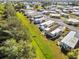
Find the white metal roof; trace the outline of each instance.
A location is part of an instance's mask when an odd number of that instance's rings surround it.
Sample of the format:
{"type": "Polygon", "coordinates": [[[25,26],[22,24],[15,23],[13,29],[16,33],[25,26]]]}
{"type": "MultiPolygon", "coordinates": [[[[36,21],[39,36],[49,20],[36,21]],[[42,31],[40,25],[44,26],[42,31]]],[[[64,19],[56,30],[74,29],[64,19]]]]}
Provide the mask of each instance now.
{"type": "Polygon", "coordinates": [[[50,20],[49,20],[45,22],[40,24],[41,26],[46,25],[48,26],[54,23],[54,21],[50,20]]]}
{"type": "Polygon", "coordinates": [[[59,14],[68,16],[69,14],[61,12],[61,13],[59,14]]]}
{"type": "Polygon", "coordinates": [[[71,18],[69,19],[68,20],[68,21],[77,22],[79,22],[79,20],[71,18]]]}
{"type": "Polygon", "coordinates": [[[74,13],[72,14],[79,15],[79,11],[74,11],[76,12],[72,12],[74,13]]]}
{"type": "Polygon", "coordinates": [[[53,34],[57,33],[61,31],[62,30],[58,28],[56,29],[55,30],[50,33],[53,34]]]}
{"type": "Polygon", "coordinates": [[[51,13],[50,16],[54,16],[58,17],[62,16],[59,14],[55,14],[51,13]]]}
{"type": "Polygon", "coordinates": [[[78,41],[78,38],[75,37],[76,33],[77,32],[71,31],[63,38],[65,39],[61,40],[61,42],[67,45],[72,48],[74,48],[78,41]]]}
{"type": "Polygon", "coordinates": [[[34,19],[34,21],[42,21],[44,19],[40,18],[38,19],[34,19]]]}
{"type": "Polygon", "coordinates": [[[57,28],[50,33],[53,34],[61,32],[59,31],[64,31],[66,27],[63,27],[61,26],[57,28]]]}
{"type": "Polygon", "coordinates": [[[43,17],[43,15],[41,14],[37,15],[33,17],[43,17]]]}
{"type": "Polygon", "coordinates": [[[43,11],[41,12],[43,13],[47,13],[49,11],[45,10],[43,11]]]}
{"type": "Polygon", "coordinates": [[[27,10],[26,13],[30,14],[34,14],[36,12],[32,10],[27,10]]]}
{"type": "Polygon", "coordinates": [[[79,6],[75,6],[72,8],[79,8],[79,6]]]}
{"type": "Polygon", "coordinates": [[[46,20],[45,17],[41,17],[33,20],[37,21],[41,21],[46,20]]]}
{"type": "Polygon", "coordinates": [[[52,28],[45,28],[46,31],[48,31],[52,28]]]}
{"type": "Polygon", "coordinates": [[[42,18],[33,19],[36,21],[40,20],[38,21],[40,21],[44,19],[45,18],[40,17],[42,18]]]}

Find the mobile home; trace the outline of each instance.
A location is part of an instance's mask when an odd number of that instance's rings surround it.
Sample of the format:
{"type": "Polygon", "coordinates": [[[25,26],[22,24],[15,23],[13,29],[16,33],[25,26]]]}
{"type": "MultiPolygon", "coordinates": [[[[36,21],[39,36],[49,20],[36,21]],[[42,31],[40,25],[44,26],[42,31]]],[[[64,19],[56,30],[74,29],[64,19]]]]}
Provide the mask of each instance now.
{"type": "Polygon", "coordinates": [[[79,20],[72,18],[66,20],[68,24],[72,25],[76,25],[79,24],[79,20]]]}
{"type": "Polygon", "coordinates": [[[48,27],[52,26],[54,23],[55,22],[51,20],[47,20],[49,21],[44,22],[39,25],[40,29],[43,30],[48,27]]]}
{"type": "Polygon", "coordinates": [[[54,30],[53,30],[49,32],[47,32],[45,33],[47,37],[52,38],[56,38],[60,36],[62,32],[64,32],[66,28],[67,27],[60,26],[59,27],[54,30]]]}
{"type": "Polygon", "coordinates": [[[72,31],[71,31],[62,39],[60,45],[61,43],[61,47],[67,50],[69,50],[74,49],[79,39],[76,37],[76,32],[72,31]]]}
{"type": "Polygon", "coordinates": [[[50,13],[50,17],[55,18],[56,18],[60,19],[61,15],[57,13],[50,13]]]}

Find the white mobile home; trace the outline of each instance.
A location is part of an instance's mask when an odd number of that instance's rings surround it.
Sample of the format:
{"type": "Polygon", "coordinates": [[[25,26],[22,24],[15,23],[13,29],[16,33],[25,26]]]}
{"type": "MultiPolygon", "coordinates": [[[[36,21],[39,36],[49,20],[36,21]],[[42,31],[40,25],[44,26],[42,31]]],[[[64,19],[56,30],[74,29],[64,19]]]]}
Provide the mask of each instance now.
{"type": "Polygon", "coordinates": [[[79,39],[76,37],[76,32],[72,31],[70,31],[61,41],[61,43],[60,43],[63,48],[67,50],[74,49],[79,39]]]}
{"type": "Polygon", "coordinates": [[[79,10],[79,6],[74,6],[73,9],[79,10]]]}
{"type": "Polygon", "coordinates": [[[38,15],[34,17],[34,22],[35,24],[39,24],[45,21],[46,19],[44,15],[38,15]]]}
{"type": "Polygon", "coordinates": [[[79,20],[71,18],[69,19],[67,19],[68,24],[73,24],[71,25],[78,24],[79,24],[79,20]]]}
{"type": "Polygon", "coordinates": [[[69,18],[69,14],[61,12],[60,13],[62,17],[69,18]]]}
{"type": "Polygon", "coordinates": [[[42,14],[46,14],[46,15],[50,13],[48,12],[50,11],[44,10],[43,9],[42,14]]]}
{"type": "Polygon", "coordinates": [[[33,10],[26,10],[25,13],[25,15],[30,16],[34,15],[35,13],[35,11],[33,10]]]}
{"type": "Polygon", "coordinates": [[[60,18],[62,16],[60,14],[56,13],[50,13],[50,17],[55,18],[60,18]]]}
{"type": "Polygon", "coordinates": [[[73,14],[77,16],[79,16],[79,11],[76,11],[71,14],[73,14]]]}
{"type": "Polygon", "coordinates": [[[43,30],[46,28],[47,28],[53,25],[55,22],[51,20],[49,20],[40,24],[40,29],[43,30]]]}
{"type": "Polygon", "coordinates": [[[64,31],[66,28],[67,27],[63,27],[62,26],[58,27],[58,28],[51,32],[50,32],[52,36],[55,35],[59,34],[59,33],[64,31]]]}
{"type": "Polygon", "coordinates": [[[40,29],[43,31],[45,32],[43,33],[47,32],[50,32],[56,28],[60,26],[59,25],[55,23],[54,24],[48,27],[40,29]],[[53,25],[54,25],[54,26],[53,27],[53,25]]]}
{"type": "Polygon", "coordinates": [[[61,34],[60,33],[64,32],[66,28],[67,27],[60,26],[54,30],[50,32],[46,32],[46,34],[45,32],[46,36],[50,36],[50,38],[55,38],[60,36],[61,34]]]}
{"type": "Polygon", "coordinates": [[[48,31],[52,29],[48,27],[44,29],[44,31],[48,31]]]}
{"type": "Polygon", "coordinates": [[[62,11],[62,12],[67,13],[69,13],[69,8],[64,8],[62,11]]]}

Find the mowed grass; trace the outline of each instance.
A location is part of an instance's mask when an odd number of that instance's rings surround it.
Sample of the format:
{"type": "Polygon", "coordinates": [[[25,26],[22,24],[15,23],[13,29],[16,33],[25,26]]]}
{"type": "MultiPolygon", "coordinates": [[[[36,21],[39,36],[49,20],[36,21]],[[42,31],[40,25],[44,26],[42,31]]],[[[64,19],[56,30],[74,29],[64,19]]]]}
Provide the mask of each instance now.
{"type": "Polygon", "coordinates": [[[39,30],[34,24],[30,24],[29,20],[24,16],[22,16],[24,15],[18,12],[16,14],[20,21],[22,22],[23,26],[27,28],[29,33],[30,33],[30,34],[32,38],[32,43],[33,45],[36,49],[37,56],[39,56],[39,57],[35,59],[57,59],[55,58],[56,56],[55,57],[52,51],[49,46],[48,42],[47,42],[45,37],[43,36],[39,30]]]}
{"type": "Polygon", "coordinates": [[[56,57],[56,59],[68,59],[67,55],[63,54],[61,50],[62,49],[55,44],[57,44],[56,41],[52,41],[50,40],[48,41],[49,43],[50,48],[51,46],[52,51],[55,51],[53,52],[56,57]]]}
{"type": "Polygon", "coordinates": [[[36,51],[36,58],[34,59],[46,59],[42,52],[35,41],[33,40],[32,39],[32,44],[36,51]]]}

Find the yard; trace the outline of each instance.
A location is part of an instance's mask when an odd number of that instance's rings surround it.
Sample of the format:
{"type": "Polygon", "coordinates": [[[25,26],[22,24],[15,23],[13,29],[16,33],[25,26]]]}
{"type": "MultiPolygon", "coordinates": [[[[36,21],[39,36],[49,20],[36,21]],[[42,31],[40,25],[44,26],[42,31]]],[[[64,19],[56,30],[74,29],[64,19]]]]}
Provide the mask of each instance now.
{"type": "Polygon", "coordinates": [[[36,55],[37,55],[36,59],[67,59],[67,57],[62,54],[59,49],[56,45],[57,44],[55,44],[51,41],[47,40],[41,33],[39,29],[37,28],[38,27],[33,24],[30,24],[29,19],[28,19],[24,16],[22,16],[24,15],[18,12],[16,14],[19,19],[22,23],[22,25],[28,29],[28,32],[30,36],[32,39],[32,44],[36,49],[36,55]]]}

